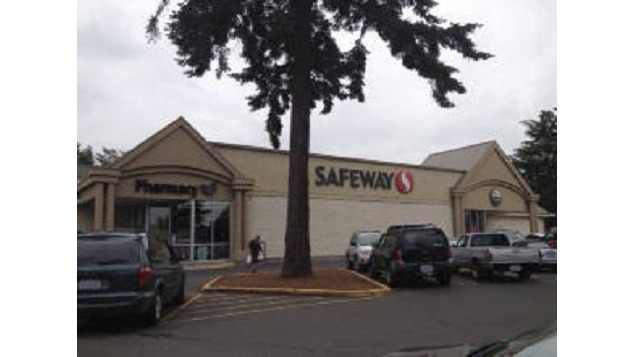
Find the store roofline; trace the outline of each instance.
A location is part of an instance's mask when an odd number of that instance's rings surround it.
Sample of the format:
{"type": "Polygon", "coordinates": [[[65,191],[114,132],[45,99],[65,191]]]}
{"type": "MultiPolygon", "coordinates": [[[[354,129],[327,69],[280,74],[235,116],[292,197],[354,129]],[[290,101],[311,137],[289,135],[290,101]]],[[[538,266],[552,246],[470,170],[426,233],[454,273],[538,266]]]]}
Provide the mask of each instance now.
{"type": "MultiPolygon", "coordinates": [[[[466,170],[461,170],[430,166],[412,164],[397,162],[390,162],[370,159],[346,157],[316,153],[310,153],[309,156],[311,158],[332,159],[372,164],[395,166],[401,166],[409,168],[424,169],[464,174],[466,170]]],[[[244,150],[278,154],[279,155],[288,155],[289,150],[279,149],[273,149],[249,145],[239,144],[233,144],[218,142],[208,141],[209,144],[216,146],[244,150]]]]}

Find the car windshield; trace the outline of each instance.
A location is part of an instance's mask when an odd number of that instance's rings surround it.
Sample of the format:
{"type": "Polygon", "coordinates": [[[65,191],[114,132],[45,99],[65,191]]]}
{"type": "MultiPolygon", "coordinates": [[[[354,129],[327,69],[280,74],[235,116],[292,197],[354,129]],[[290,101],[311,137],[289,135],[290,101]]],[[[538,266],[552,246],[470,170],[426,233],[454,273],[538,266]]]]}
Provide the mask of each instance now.
{"type": "Polygon", "coordinates": [[[476,246],[509,246],[509,242],[507,237],[502,234],[479,234],[473,236],[471,240],[471,246],[475,247],[476,246]]]}
{"type": "Polygon", "coordinates": [[[97,240],[87,239],[89,240],[78,240],[77,245],[77,262],[78,266],[102,265],[109,265],[139,263],[140,258],[140,247],[139,243],[131,241],[121,241],[97,240]]]}
{"type": "Polygon", "coordinates": [[[381,233],[360,233],[358,236],[358,244],[361,246],[369,246],[376,242],[380,239],[381,233]]]}
{"type": "Polygon", "coordinates": [[[443,233],[439,231],[435,230],[416,230],[412,231],[406,231],[403,236],[403,240],[407,245],[426,246],[447,246],[448,244],[447,240],[443,233]]]}
{"type": "Polygon", "coordinates": [[[556,240],[557,234],[556,229],[552,229],[554,230],[549,231],[544,238],[546,240],[556,240]]]}

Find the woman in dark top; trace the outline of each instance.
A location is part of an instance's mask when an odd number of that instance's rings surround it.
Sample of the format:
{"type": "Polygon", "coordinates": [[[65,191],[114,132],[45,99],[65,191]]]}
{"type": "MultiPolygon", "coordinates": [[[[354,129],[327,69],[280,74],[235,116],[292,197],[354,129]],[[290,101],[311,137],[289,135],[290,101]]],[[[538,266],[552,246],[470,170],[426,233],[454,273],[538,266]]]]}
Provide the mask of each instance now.
{"type": "Polygon", "coordinates": [[[258,263],[264,259],[264,243],[261,239],[260,235],[256,235],[254,239],[249,242],[249,249],[251,257],[252,272],[255,273],[256,271],[256,267],[257,263],[258,263]]]}

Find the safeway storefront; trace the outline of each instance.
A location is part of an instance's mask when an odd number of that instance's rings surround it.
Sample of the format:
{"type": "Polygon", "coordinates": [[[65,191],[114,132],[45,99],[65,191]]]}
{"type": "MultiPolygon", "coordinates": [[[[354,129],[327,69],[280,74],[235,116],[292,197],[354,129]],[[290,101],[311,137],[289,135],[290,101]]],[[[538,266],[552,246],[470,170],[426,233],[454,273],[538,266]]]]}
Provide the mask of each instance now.
{"type": "MultiPolygon", "coordinates": [[[[197,261],[217,260],[243,257],[247,240],[258,233],[266,240],[269,257],[280,257],[283,253],[288,165],[288,152],[206,141],[186,120],[179,118],[128,152],[110,168],[93,168],[78,184],[78,230],[129,230],[146,232],[170,241],[183,259],[197,261]]],[[[309,162],[311,255],[341,255],[351,233],[360,230],[383,230],[391,224],[412,223],[433,223],[442,227],[449,236],[468,231],[480,231],[492,228],[514,228],[525,233],[543,231],[543,220],[548,214],[537,207],[537,197],[509,163],[499,146],[494,141],[459,149],[430,155],[422,165],[410,165],[312,154],[309,162]]]]}

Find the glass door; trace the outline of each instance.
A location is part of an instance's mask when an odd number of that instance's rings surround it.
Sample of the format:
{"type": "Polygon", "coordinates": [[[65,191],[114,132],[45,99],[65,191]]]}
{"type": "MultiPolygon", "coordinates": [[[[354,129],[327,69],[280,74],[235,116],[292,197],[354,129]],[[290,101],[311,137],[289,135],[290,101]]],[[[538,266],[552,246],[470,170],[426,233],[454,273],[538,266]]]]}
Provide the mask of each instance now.
{"type": "Polygon", "coordinates": [[[147,230],[149,240],[153,240],[158,239],[165,242],[169,241],[171,229],[171,217],[170,213],[171,211],[169,206],[165,205],[166,206],[150,206],[147,211],[148,216],[147,221],[148,225],[147,230]]]}

